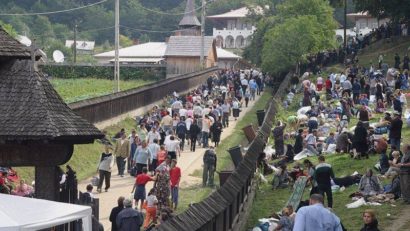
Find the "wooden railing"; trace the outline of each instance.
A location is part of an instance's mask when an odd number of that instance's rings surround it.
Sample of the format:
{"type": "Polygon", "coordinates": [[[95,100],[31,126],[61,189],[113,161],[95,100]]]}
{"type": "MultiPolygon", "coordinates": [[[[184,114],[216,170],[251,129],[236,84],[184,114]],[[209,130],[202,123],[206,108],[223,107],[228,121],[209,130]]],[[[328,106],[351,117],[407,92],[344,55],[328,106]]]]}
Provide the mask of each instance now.
{"type": "MultiPolygon", "coordinates": [[[[272,122],[276,112],[276,100],[271,100],[267,105],[265,116],[263,123],[256,133],[256,138],[251,143],[243,159],[237,168],[221,187],[201,202],[194,204],[184,212],[169,220],[160,225],[156,230],[161,231],[220,231],[241,230],[246,222],[247,216],[245,215],[247,211],[246,207],[250,207],[252,203],[256,188],[256,182],[254,176],[259,155],[263,151],[269,137],[272,127],[272,122]]],[[[294,73],[289,73],[281,84],[274,95],[273,99],[282,99],[285,95],[284,93],[294,73]]]]}
{"type": "Polygon", "coordinates": [[[206,79],[219,69],[216,67],[193,73],[181,75],[173,78],[154,83],[141,87],[99,97],[84,100],[69,104],[69,107],[82,117],[92,123],[96,123],[110,119],[124,114],[131,111],[154,103],[162,99],[173,92],[182,92],[193,88],[205,83],[206,79]]]}

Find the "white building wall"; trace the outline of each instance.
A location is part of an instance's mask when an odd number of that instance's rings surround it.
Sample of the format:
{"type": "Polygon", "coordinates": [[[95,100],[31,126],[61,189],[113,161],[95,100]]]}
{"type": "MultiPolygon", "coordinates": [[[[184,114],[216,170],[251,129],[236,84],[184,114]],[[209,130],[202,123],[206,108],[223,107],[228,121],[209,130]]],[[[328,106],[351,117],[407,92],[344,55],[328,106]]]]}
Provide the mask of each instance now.
{"type": "Polygon", "coordinates": [[[243,48],[247,46],[251,40],[251,36],[252,36],[256,29],[256,27],[252,26],[247,26],[246,24],[246,28],[242,29],[238,29],[238,27],[235,27],[231,30],[228,23],[228,28],[224,28],[220,30],[213,28],[213,36],[217,41],[217,45],[221,46],[220,42],[218,45],[218,39],[223,40],[222,47],[223,48],[243,48]]]}
{"type": "Polygon", "coordinates": [[[380,19],[378,22],[377,18],[358,18],[356,21],[356,28],[359,29],[359,30],[368,28],[369,29],[375,29],[377,28],[381,25],[387,22],[389,22],[389,19],[380,19]]]}

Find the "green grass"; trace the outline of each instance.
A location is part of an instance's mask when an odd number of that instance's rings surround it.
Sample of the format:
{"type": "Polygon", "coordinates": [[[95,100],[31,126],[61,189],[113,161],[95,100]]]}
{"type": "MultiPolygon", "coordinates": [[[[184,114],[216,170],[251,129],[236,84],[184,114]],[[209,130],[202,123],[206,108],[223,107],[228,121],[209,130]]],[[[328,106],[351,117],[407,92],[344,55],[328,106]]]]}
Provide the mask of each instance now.
{"type": "MultiPolygon", "coordinates": [[[[380,226],[383,230],[394,224],[394,221],[405,207],[400,200],[394,203],[395,207],[388,204],[384,204],[380,206],[365,206],[355,209],[347,209],[345,205],[352,202],[349,195],[358,190],[357,186],[352,186],[347,188],[344,192],[340,192],[334,193],[334,211],[341,219],[347,230],[358,230],[362,225],[362,213],[365,209],[370,208],[375,210],[377,214],[380,226]]],[[[273,175],[265,176],[269,182],[266,184],[261,184],[255,198],[246,227],[248,230],[258,224],[258,219],[268,217],[274,212],[279,212],[285,205],[291,194],[290,189],[281,189],[273,191],[270,184],[273,175]]],[[[372,155],[369,159],[359,160],[352,159],[347,155],[330,155],[326,157],[326,161],[332,165],[335,173],[336,177],[341,177],[351,175],[355,170],[364,175],[367,168],[372,168],[379,159],[379,155],[372,155]]],[[[288,116],[296,114],[296,111],[300,108],[299,104],[302,98],[302,94],[297,94],[292,102],[286,110],[280,105],[278,105],[278,112],[275,118],[285,122],[288,116]]],[[[407,142],[410,137],[410,129],[404,125],[402,132],[403,142],[407,142]]],[[[373,114],[374,118],[369,122],[377,122],[383,114],[373,114]]],[[[350,127],[357,124],[358,118],[351,117],[350,127]]],[[[306,188],[303,200],[309,199],[309,192],[310,188],[306,188]]],[[[317,158],[311,156],[310,160],[317,165],[317,158]]],[[[294,143],[294,139],[288,139],[286,143],[294,143]]],[[[390,180],[384,180],[383,185],[390,183],[390,180]]],[[[286,132],[293,132],[290,128],[286,128],[286,132]]]]}
{"type": "MultiPolygon", "coordinates": [[[[266,104],[271,98],[271,89],[267,88],[263,93],[257,102],[252,102],[247,106],[250,107],[254,104],[253,108],[243,117],[238,122],[232,132],[232,134],[225,138],[216,149],[218,159],[217,166],[217,171],[220,171],[228,169],[232,169],[233,163],[227,150],[232,147],[236,146],[244,141],[245,137],[242,128],[248,125],[257,123],[256,111],[265,108],[266,104]]],[[[180,192],[180,204],[177,210],[177,214],[183,212],[188,208],[191,203],[196,203],[202,200],[211,194],[212,191],[219,187],[219,176],[216,172],[214,180],[217,187],[214,189],[208,188],[204,188],[200,185],[195,186],[186,188],[181,188],[179,194],[180,192]]],[[[203,169],[197,169],[190,175],[195,177],[202,178],[203,169]]]]}
{"type": "Polygon", "coordinates": [[[394,38],[394,40],[390,39],[391,40],[386,40],[379,41],[362,50],[359,54],[359,64],[362,66],[369,67],[371,61],[377,69],[378,61],[378,57],[381,52],[384,56],[384,62],[388,63],[390,67],[394,65],[394,57],[396,53],[398,53],[402,62],[404,54],[410,51],[410,38],[406,37],[402,37],[398,38],[394,38]]]}
{"type": "MultiPolygon", "coordinates": [[[[96,173],[98,162],[101,154],[104,150],[103,145],[97,142],[92,143],[94,144],[90,144],[74,145],[74,152],[72,157],[68,163],[77,173],[78,180],[83,180],[87,178],[96,173]]],[[[121,128],[125,128],[127,133],[130,133],[131,129],[135,128],[135,122],[132,118],[128,118],[115,125],[111,126],[106,129],[110,137],[117,133],[121,128]]],[[[30,182],[34,179],[34,167],[16,167],[15,169],[17,170],[20,177],[30,182]]],[[[65,164],[62,168],[65,172],[65,164]]]]}
{"type": "MultiPolygon", "coordinates": [[[[56,78],[49,80],[53,86],[65,102],[69,103],[81,100],[95,97],[109,94],[113,92],[114,84],[112,80],[89,78],[67,79],[56,78]]],[[[155,81],[143,80],[130,80],[126,81],[120,81],[120,90],[126,90],[138,87],[154,82],[155,81]]]]}
{"type": "Polygon", "coordinates": [[[183,212],[189,208],[190,204],[199,202],[201,201],[212,193],[215,189],[213,189],[208,187],[204,188],[203,189],[202,184],[195,184],[197,185],[193,185],[186,188],[180,188],[179,193],[179,204],[176,211],[178,214],[183,212]]]}
{"type": "MultiPolygon", "coordinates": [[[[358,230],[362,225],[361,215],[364,210],[370,208],[375,210],[377,214],[380,226],[386,228],[393,224],[393,219],[397,218],[404,207],[401,201],[394,202],[395,208],[389,204],[384,204],[380,206],[365,206],[355,209],[348,209],[344,206],[352,201],[349,195],[359,190],[354,184],[342,192],[337,192],[333,194],[334,205],[333,207],[336,214],[342,221],[347,230],[358,230]],[[386,215],[390,213],[390,217],[386,215]]],[[[284,189],[272,190],[270,183],[273,176],[272,174],[265,177],[270,181],[266,184],[261,184],[257,193],[248,221],[247,228],[249,229],[258,224],[258,219],[268,217],[274,212],[279,212],[285,205],[291,194],[291,189],[284,189]]],[[[378,160],[378,155],[371,156],[369,159],[357,160],[352,159],[347,155],[331,155],[326,157],[326,162],[331,164],[336,175],[336,177],[341,177],[351,175],[355,170],[363,175],[367,168],[371,168],[378,160]]],[[[309,197],[310,187],[307,187],[302,200],[307,200],[309,197]]],[[[317,164],[317,158],[311,157],[313,158],[308,158],[315,164],[317,164]]],[[[389,180],[385,180],[383,184],[389,183],[389,180]]]]}

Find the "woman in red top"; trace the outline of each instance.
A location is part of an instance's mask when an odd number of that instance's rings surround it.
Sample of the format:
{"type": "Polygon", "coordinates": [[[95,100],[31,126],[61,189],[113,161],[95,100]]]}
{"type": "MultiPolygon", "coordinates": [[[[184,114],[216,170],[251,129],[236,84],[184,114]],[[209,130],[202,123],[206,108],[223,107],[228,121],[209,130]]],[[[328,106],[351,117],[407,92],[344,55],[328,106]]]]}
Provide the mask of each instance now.
{"type": "Polygon", "coordinates": [[[145,186],[149,181],[154,181],[157,179],[154,177],[152,177],[147,174],[148,170],[145,166],[144,168],[143,166],[142,173],[136,176],[136,181],[134,186],[131,192],[132,193],[133,193],[135,189],[134,197],[135,203],[136,208],[140,199],[141,201],[140,206],[140,210],[142,210],[142,208],[144,201],[146,197],[146,193],[145,186]]]}

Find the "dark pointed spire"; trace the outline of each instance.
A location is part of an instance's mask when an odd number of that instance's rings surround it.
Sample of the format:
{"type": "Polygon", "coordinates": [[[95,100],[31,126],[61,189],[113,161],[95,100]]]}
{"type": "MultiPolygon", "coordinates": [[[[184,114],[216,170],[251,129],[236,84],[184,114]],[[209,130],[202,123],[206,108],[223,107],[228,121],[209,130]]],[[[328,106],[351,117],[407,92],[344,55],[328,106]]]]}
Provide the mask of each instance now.
{"type": "Polygon", "coordinates": [[[200,26],[201,24],[196,16],[194,0],[187,0],[187,3],[184,16],[180,22],[179,25],[181,27],[189,27],[200,26]]]}

